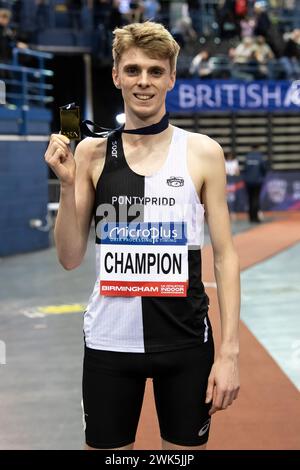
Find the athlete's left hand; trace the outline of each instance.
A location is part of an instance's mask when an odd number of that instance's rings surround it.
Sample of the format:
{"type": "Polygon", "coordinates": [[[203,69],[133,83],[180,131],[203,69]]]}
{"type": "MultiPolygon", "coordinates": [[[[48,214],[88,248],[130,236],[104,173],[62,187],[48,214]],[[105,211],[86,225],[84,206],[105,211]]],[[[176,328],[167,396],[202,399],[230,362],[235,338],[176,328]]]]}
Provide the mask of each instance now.
{"type": "Polygon", "coordinates": [[[234,355],[219,355],[216,359],[213,365],[209,376],[205,402],[208,403],[213,402],[209,412],[210,416],[217,411],[225,409],[237,398],[240,386],[239,377],[238,357],[234,355]]]}

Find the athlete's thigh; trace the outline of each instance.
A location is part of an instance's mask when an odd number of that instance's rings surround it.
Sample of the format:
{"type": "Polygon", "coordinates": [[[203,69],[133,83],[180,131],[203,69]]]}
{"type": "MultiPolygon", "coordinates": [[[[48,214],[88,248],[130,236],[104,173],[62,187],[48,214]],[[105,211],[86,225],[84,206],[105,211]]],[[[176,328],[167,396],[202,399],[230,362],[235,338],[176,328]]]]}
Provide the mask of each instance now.
{"type": "Polygon", "coordinates": [[[166,353],[166,358],[164,366],[158,375],[153,379],[155,398],[162,439],[167,442],[186,447],[193,446],[202,446],[207,442],[208,438],[210,423],[209,411],[211,404],[205,404],[206,391],[208,378],[213,362],[214,353],[213,342],[211,339],[209,342],[193,348],[186,349],[166,353]]]}
{"type": "MultiPolygon", "coordinates": [[[[130,444],[125,446],[113,448],[109,448],[110,451],[119,450],[133,450],[134,448],[134,443],[130,444]]],[[[104,448],[95,448],[90,446],[86,444],[84,450],[88,451],[103,450],[107,450],[107,448],[103,449],[104,448]]]]}
{"type": "Polygon", "coordinates": [[[202,445],[192,446],[183,446],[168,442],[163,439],[162,440],[162,450],[194,450],[192,451],[199,450],[206,450],[207,445],[206,443],[202,445]]]}
{"type": "Polygon", "coordinates": [[[106,449],[118,448],[130,445],[134,442],[142,404],[145,386],[145,380],[140,373],[135,354],[127,353],[118,353],[107,351],[97,351],[86,348],[85,353],[83,372],[83,402],[86,440],[86,444],[91,448],[106,449]]]}

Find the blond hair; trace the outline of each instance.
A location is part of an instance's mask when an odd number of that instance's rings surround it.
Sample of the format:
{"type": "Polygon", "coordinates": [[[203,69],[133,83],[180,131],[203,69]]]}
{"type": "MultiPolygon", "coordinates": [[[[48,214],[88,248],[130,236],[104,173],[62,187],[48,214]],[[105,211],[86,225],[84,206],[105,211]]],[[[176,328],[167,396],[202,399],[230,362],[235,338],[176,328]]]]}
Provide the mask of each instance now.
{"type": "Polygon", "coordinates": [[[112,50],[114,62],[114,67],[117,68],[123,53],[132,47],[137,47],[142,49],[150,58],[159,59],[169,59],[171,71],[172,73],[176,68],[176,63],[180,48],[178,44],[166,28],[161,24],[149,21],[142,23],[133,23],[120,28],[116,28],[113,33],[114,37],[112,50]]]}
{"type": "Polygon", "coordinates": [[[0,6],[0,13],[3,15],[8,16],[6,17],[10,20],[12,16],[12,15],[11,11],[7,8],[3,7],[0,6]]]}

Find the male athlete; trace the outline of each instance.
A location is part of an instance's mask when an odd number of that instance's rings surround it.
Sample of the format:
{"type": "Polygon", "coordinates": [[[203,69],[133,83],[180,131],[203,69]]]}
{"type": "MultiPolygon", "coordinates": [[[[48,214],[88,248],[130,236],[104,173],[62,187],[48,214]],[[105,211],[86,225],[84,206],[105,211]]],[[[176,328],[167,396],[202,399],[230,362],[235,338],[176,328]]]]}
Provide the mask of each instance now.
{"type": "Polygon", "coordinates": [[[68,270],[79,266],[85,254],[92,216],[95,220],[97,277],[84,317],[85,353],[83,371],[83,402],[86,426],[86,449],[132,449],[141,409],[146,379],[152,378],[163,449],[205,449],[208,438],[211,416],[218,410],[226,409],[237,398],[239,387],[238,362],[238,331],[240,295],[238,258],[232,242],[226,198],[226,181],[223,152],[218,144],[207,136],[187,132],[169,124],[165,103],[166,93],[174,87],[179,46],[163,25],[148,22],[141,24],[131,24],[114,31],[113,54],[114,62],[112,75],[115,86],[122,91],[126,118],[125,126],[112,132],[105,138],[87,138],[80,142],[73,158],[67,137],[59,134],[53,134],[44,158],[60,180],[61,188],[60,204],[55,227],[55,240],[60,263],[68,270]],[[201,248],[203,244],[204,214],[209,227],[214,256],[214,264],[221,318],[221,346],[215,357],[212,333],[208,315],[208,300],[201,278],[201,248]]]}

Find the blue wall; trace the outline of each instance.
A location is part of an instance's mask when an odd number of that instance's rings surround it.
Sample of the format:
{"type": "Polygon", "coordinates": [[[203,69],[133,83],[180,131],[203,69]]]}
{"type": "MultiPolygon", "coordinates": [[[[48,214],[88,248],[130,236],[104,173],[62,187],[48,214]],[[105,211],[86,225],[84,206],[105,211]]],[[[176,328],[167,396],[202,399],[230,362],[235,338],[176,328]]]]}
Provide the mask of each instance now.
{"type": "Polygon", "coordinates": [[[20,109],[22,108],[10,109],[0,106],[0,134],[9,134],[18,135],[22,134],[45,135],[49,135],[49,124],[52,119],[52,114],[50,110],[41,108],[34,108],[32,107],[25,110],[20,109]],[[23,124],[25,120],[26,124],[23,124]],[[26,132],[22,132],[23,129],[26,132]]]}
{"type": "Polygon", "coordinates": [[[48,192],[48,170],[43,157],[48,142],[39,141],[35,142],[22,140],[14,141],[2,141],[0,143],[0,256],[3,256],[47,248],[49,244],[49,233],[40,231],[29,226],[29,219],[41,219],[45,225],[47,212],[48,192]]]}

